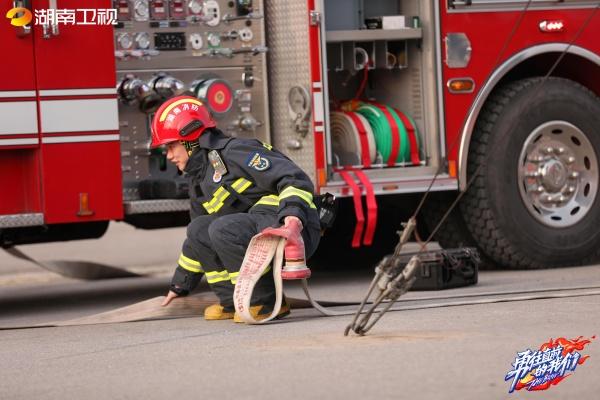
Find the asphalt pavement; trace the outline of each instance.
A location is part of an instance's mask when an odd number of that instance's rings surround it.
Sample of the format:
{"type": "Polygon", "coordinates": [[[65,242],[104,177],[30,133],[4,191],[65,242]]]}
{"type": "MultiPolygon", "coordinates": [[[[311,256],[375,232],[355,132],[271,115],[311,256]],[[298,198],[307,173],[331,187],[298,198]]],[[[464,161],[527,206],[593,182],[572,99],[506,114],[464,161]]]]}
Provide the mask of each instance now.
{"type": "MultiPolygon", "coordinates": [[[[156,399],[181,398],[236,399],[500,399],[504,398],[595,399],[600,391],[600,346],[596,338],[580,353],[591,356],[559,384],[539,393],[522,390],[509,394],[509,383],[504,380],[518,352],[539,347],[550,339],[600,335],[600,279],[600,266],[534,271],[482,271],[477,286],[434,292],[409,292],[398,305],[405,310],[387,313],[365,337],[342,335],[351,317],[322,317],[313,309],[294,310],[289,317],[266,326],[249,326],[228,321],[205,321],[199,316],[169,320],[48,328],[0,330],[0,399],[156,399]],[[486,300],[494,303],[465,305],[486,300]]],[[[117,224],[99,241],[23,246],[22,250],[38,259],[77,259],[101,262],[145,273],[146,277],[84,282],[56,276],[0,253],[0,327],[37,324],[92,315],[164,294],[184,230],[180,229],[146,232],[117,224]]],[[[310,285],[316,297],[325,300],[355,301],[363,296],[373,272],[370,267],[348,271],[316,271],[310,285]]],[[[302,297],[299,287],[293,284],[286,287],[288,296],[302,297]]],[[[198,291],[207,291],[203,284],[198,291]]]]}

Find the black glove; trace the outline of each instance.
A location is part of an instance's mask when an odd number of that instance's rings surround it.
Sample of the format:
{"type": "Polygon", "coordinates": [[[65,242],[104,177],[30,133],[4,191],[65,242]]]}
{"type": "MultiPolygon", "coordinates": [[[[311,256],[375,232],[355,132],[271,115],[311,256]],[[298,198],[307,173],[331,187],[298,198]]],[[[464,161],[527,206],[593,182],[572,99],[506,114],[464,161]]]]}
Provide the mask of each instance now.
{"type": "Polygon", "coordinates": [[[175,271],[171,281],[170,290],[174,292],[179,296],[186,296],[197,286],[201,279],[203,274],[201,273],[195,273],[178,266],[175,271]]]}

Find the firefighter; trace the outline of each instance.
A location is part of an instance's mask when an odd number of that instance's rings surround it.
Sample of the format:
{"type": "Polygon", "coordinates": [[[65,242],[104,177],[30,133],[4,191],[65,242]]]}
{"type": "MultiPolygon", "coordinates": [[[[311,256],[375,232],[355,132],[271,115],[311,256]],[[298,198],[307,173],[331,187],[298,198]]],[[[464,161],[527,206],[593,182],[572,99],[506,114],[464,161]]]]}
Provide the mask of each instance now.
{"type": "MultiPolygon", "coordinates": [[[[234,319],[237,323],[242,321],[235,313],[233,299],[234,286],[248,245],[252,237],[267,227],[294,226],[300,226],[307,258],[316,250],[320,236],[319,218],[313,199],[313,186],[308,176],[288,158],[268,144],[256,140],[228,137],[221,132],[201,101],[193,97],[179,96],[166,101],[157,111],[152,122],[152,147],[166,146],[167,157],[189,180],[189,193],[191,201],[191,220],[169,291],[163,303],[164,307],[177,297],[186,295],[195,288],[204,274],[209,285],[219,299],[219,303],[206,308],[204,314],[206,320],[234,319]]],[[[275,290],[272,274],[265,274],[257,283],[251,301],[251,314],[259,321],[272,313],[275,301],[275,290]]],[[[288,315],[291,307],[284,302],[278,317],[288,315]]]]}

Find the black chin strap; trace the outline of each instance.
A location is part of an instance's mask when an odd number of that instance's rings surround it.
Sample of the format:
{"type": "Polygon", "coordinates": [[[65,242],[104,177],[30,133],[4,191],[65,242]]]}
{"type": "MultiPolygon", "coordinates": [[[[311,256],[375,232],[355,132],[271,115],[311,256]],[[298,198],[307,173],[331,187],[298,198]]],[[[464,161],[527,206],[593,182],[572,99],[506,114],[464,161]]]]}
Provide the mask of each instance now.
{"type": "Polygon", "coordinates": [[[196,141],[188,141],[180,140],[180,142],[185,148],[188,154],[188,156],[191,156],[194,150],[198,148],[199,147],[199,143],[196,139],[196,141]]]}

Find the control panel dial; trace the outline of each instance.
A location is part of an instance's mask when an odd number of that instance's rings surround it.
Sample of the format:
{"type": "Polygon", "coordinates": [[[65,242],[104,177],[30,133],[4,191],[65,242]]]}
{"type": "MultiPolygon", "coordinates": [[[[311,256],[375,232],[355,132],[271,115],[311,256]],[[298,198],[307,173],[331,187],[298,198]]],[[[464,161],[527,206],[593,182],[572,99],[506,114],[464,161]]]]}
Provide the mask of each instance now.
{"type": "Polygon", "coordinates": [[[137,21],[147,21],[149,18],[149,9],[148,0],[136,0],[134,3],[134,19],[137,21]]]}
{"type": "Polygon", "coordinates": [[[199,0],[190,0],[188,4],[189,13],[192,15],[201,15],[203,10],[203,5],[201,1],[199,0]]]}
{"type": "Polygon", "coordinates": [[[124,50],[128,50],[132,48],[133,42],[131,35],[128,33],[120,33],[117,38],[117,42],[118,48],[124,50]]]}
{"type": "Polygon", "coordinates": [[[149,49],[151,41],[151,39],[149,33],[145,32],[140,32],[135,35],[135,39],[136,47],[143,50],[149,49]]]}
{"type": "Polygon", "coordinates": [[[254,34],[253,36],[253,31],[249,28],[244,28],[239,31],[239,37],[242,42],[250,42],[253,40],[254,34]]]}
{"type": "Polygon", "coordinates": [[[208,44],[210,47],[215,48],[220,47],[221,43],[221,39],[220,34],[216,33],[210,33],[207,38],[208,44]]]}
{"type": "Polygon", "coordinates": [[[217,78],[198,80],[192,83],[192,91],[195,93],[196,97],[205,102],[210,111],[217,117],[222,116],[230,111],[234,102],[234,94],[231,85],[225,80],[217,78]]]}
{"type": "Polygon", "coordinates": [[[197,33],[192,33],[189,39],[191,46],[193,50],[198,50],[202,49],[203,45],[203,38],[201,34],[197,33]]]}

